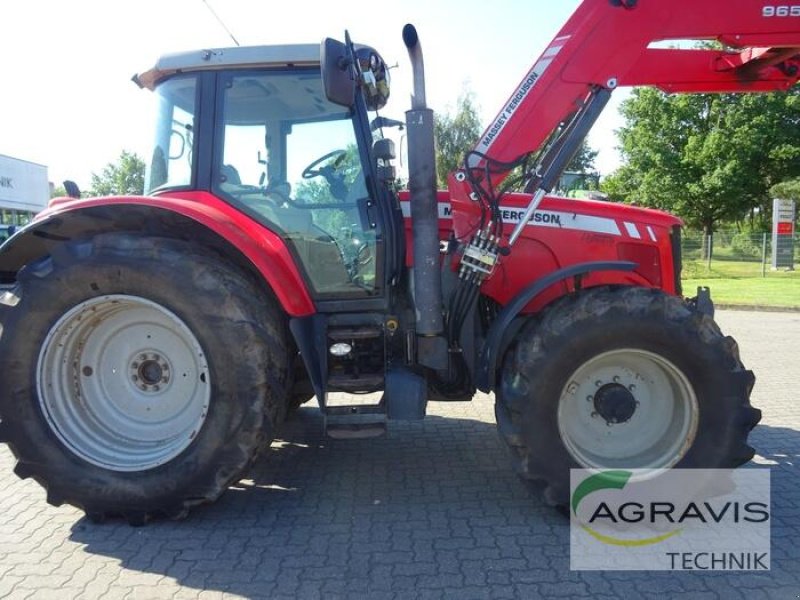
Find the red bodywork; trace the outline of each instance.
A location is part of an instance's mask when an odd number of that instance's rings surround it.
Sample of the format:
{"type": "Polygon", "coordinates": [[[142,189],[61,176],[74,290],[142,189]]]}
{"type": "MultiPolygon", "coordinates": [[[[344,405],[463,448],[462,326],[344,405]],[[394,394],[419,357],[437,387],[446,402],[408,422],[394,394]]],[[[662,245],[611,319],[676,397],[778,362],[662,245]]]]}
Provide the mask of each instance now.
{"type": "MultiPolygon", "coordinates": [[[[632,273],[608,271],[587,274],[582,283],[585,287],[618,284],[660,288],[671,294],[676,294],[671,229],[682,224],[679,219],[664,212],[590,200],[580,200],[551,196],[545,198],[509,255],[501,259],[493,275],[482,286],[482,293],[504,306],[530,283],[558,269],[587,261],[611,261],[628,260],[639,263],[639,267],[632,273]]],[[[439,236],[442,241],[448,240],[452,231],[459,239],[469,238],[476,229],[481,214],[477,204],[471,200],[465,203],[450,199],[448,192],[439,192],[439,236]]],[[[529,194],[508,194],[503,200],[504,234],[508,235],[521,217],[531,198],[529,194]]],[[[528,305],[522,312],[535,312],[556,298],[572,290],[572,280],[554,285],[528,305]]],[[[399,194],[406,219],[407,265],[413,264],[409,196],[407,192],[399,194]]]]}
{"type": "MultiPolygon", "coordinates": [[[[547,197],[509,256],[502,259],[494,275],[483,284],[482,293],[504,305],[529,283],[559,268],[590,260],[633,260],[641,265],[634,273],[604,272],[589,274],[584,280],[584,286],[623,284],[662,288],[669,293],[676,293],[670,236],[671,227],[681,224],[680,220],[663,212],[595,201],[547,197]]],[[[284,241],[276,234],[225,202],[206,192],[171,192],[152,197],[109,197],[87,200],[55,199],[49,208],[37,215],[37,221],[63,213],[100,205],[143,205],[172,211],[187,217],[211,229],[236,247],[264,277],[289,315],[299,317],[314,314],[315,307],[302,277],[284,241]]],[[[453,232],[459,238],[468,237],[475,229],[480,209],[471,201],[465,206],[451,201],[447,192],[438,193],[439,207],[439,237],[445,242],[453,232]]],[[[505,197],[505,231],[507,235],[531,198],[525,194],[511,194],[505,197]]],[[[572,288],[572,281],[552,287],[527,306],[524,312],[535,311],[572,288]]],[[[405,217],[407,264],[412,265],[411,223],[408,192],[401,192],[400,199],[405,217]]]]}
{"type": "Polygon", "coordinates": [[[165,192],[152,197],[108,197],[85,200],[76,200],[65,198],[53,200],[48,208],[36,217],[37,221],[62,213],[76,211],[93,206],[106,205],[141,205],[168,210],[192,219],[215,232],[241,252],[261,274],[274,292],[287,313],[294,317],[308,316],[316,312],[313,302],[304,281],[284,240],[279,236],[237,209],[207,192],[195,191],[180,192],[165,192]]]}

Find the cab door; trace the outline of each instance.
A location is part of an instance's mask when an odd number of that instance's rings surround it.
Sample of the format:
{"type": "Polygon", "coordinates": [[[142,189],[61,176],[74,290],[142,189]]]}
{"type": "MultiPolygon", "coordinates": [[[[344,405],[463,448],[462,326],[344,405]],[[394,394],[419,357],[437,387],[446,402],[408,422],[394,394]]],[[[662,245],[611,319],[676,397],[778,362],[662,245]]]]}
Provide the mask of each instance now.
{"type": "Polygon", "coordinates": [[[333,301],[378,299],[385,298],[384,227],[381,211],[376,211],[369,182],[369,150],[359,134],[361,125],[354,109],[333,104],[325,97],[318,68],[221,72],[218,76],[216,143],[213,164],[212,191],[281,235],[287,242],[303,272],[313,297],[322,305],[333,301]]]}

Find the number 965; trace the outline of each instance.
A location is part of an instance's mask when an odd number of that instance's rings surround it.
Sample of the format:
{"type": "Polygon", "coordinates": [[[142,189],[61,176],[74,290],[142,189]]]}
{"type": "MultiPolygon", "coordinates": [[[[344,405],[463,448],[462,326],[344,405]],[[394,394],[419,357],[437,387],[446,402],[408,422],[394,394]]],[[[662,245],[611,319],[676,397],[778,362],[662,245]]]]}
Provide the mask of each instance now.
{"type": "Polygon", "coordinates": [[[800,17],[800,5],[795,5],[791,6],[785,5],[780,6],[764,6],[762,10],[762,17],[800,17]]]}

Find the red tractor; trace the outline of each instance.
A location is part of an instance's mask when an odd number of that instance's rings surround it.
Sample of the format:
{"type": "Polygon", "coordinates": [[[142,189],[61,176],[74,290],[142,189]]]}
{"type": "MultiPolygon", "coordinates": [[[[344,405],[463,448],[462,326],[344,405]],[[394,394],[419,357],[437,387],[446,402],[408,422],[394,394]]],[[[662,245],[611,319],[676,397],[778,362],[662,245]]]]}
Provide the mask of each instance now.
{"type": "Polygon", "coordinates": [[[414,101],[404,123],[378,115],[389,95],[389,73],[380,55],[371,47],[327,39],[322,44],[206,50],[166,56],[134,81],[156,94],[159,108],[144,197],[61,198],[0,247],[0,355],[4,384],[0,390],[0,438],[17,456],[16,474],[40,481],[51,504],[71,503],[92,517],[121,516],[136,524],[155,516],[183,517],[192,506],[213,501],[243,474],[292,409],[316,395],[330,436],[363,437],[384,433],[388,419],[422,419],[429,401],[467,401],[479,390],[495,392],[498,428],[522,477],[545,481],[545,499],[556,506],[567,502],[569,468],[735,467],[754,456],[746,437],[761,415],[748,401],[755,377],[741,365],[735,341],[719,332],[707,289],[688,301],[681,296],[680,220],[658,211],[547,195],[616,87],[648,84],[674,93],[786,90],[800,79],[800,5],[766,5],[760,0],[585,0],[532,67],[450,181],[447,191],[435,192],[433,113],[426,107],[421,49],[413,26],[402,31],[414,71],[414,101]],[[402,124],[408,135],[409,192],[396,194],[393,144],[382,132],[402,124]],[[328,392],[384,392],[377,405],[332,406],[328,392]],[[652,42],[679,38],[718,39],[723,49],[663,49],[652,42]],[[506,177],[519,172],[517,193],[506,177]]]}

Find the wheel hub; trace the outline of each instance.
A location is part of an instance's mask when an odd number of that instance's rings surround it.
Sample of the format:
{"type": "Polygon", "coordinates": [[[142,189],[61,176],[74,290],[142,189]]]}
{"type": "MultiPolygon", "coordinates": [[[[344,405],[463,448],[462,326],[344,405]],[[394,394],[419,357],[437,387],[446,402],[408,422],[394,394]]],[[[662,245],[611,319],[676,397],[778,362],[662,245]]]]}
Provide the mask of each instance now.
{"type": "Polygon", "coordinates": [[[141,365],[139,371],[142,378],[147,384],[153,385],[161,381],[162,375],[162,369],[156,361],[150,360],[141,365]]]}
{"type": "Polygon", "coordinates": [[[169,361],[159,353],[147,351],[143,351],[136,354],[130,363],[131,381],[140,389],[147,392],[156,392],[161,390],[170,380],[170,368],[169,361]]]}
{"type": "Polygon", "coordinates": [[[610,383],[602,386],[595,394],[593,401],[595,412],[606,421],[608,425],[620,424],[629,421],[636,411],[637,401],[629,389],[622,385],[617,383],[610,383]]]}

